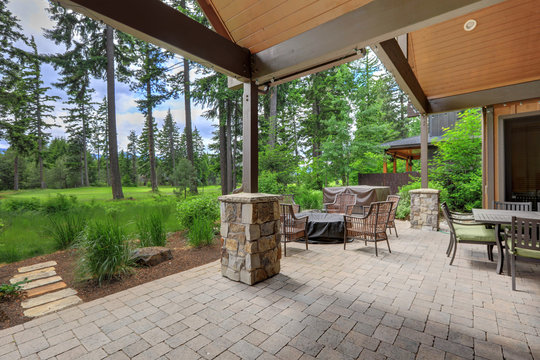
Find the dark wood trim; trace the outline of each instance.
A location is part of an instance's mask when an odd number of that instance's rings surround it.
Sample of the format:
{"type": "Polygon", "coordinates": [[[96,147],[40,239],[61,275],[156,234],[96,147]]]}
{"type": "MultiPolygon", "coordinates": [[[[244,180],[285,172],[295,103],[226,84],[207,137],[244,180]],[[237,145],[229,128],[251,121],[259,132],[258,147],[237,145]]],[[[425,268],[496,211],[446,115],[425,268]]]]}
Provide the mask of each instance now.
{"type": "Polygon", "coordinates": [[[207,0],[196,0],[208,20],[216,32],[227,39],[232,41],[232,38],[222,20],[215,10],[211,3],[207,0]]]}
{"type": "Polygon", "coordinates": [[[106,23],[119,30],[166,49],[192,60],[231,76],[246,80],[251,77],[251,66],[250,53],[248,49],[243,48],[190,18],[159,0],[57,0],[61,5],[82,13],[92,18],[106,23]]]}
{"type": "Polygon", "coordinates": [[[540,95],[540,80],[528,82],[489,89],[447,97],[434,99],[429,99],[432,112],[446,112],[464,109],[474,107],[478,107],[514,101],[524,100],[539,97],[540,95]]]}
{"type": "Polygon", "coordinates": [[[385,66],[387,70],[391,72],[402,90],[406,92],[415,108],[421,113],[430,113],[430,108],[428,100],[415,75],[397,40],[395,39],[391,39],[379,43],[373,47],[378,57],[385,66]]]}
{"type": "Polygon", "coordinates": [[[428,146],[429,122],[429,118],[427,114],[422,114],[421,117],[421,184],[422,188],[429,188],[428,179],[428,146]]]}
{"type": "Polygon", "coordinates": [[[243,104],[243,182],[243,191],[249,193],[258,193],[258,86],[253,82],[244,83],[243,104]]]}
{"type": "Polygon", "coordinates": [[[491,208],[493,207],[495,188],[495,176],[494,141],[494,110],[493,105],[485,109],[486,116],[486,120],[487,154],[487,160],[486,164],[487,168],[487,174],[486,178],[487,184],[487,195],[486,193],[487,201],[487,208],[491,208]]]}
{"type": "Polygon", "coordinates": [[[260,52],[254,55],[253,78],[261,84],[312,68],[320,64],[351,55],[358,49],[416,30],[501,2],[503,0],[460,0],[444,1],[422,0],[374,0],[359,8],[260,52]]]}

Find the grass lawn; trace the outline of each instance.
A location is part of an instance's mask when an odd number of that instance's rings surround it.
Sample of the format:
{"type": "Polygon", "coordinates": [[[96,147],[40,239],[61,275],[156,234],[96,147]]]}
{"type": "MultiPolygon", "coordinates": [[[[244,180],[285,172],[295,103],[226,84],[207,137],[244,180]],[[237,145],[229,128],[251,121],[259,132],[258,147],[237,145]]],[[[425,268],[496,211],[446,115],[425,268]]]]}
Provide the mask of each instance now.
{"type": "MultiPolygon", "coordinates": [[[[4,225],[0,232],[0,263],[8,263],[43,254],[51,253],[57,249],[54,239],[48,232],[51,224],[51,217],[61,218],[63,213],[53,214],[47,213],[43,210],[27,210],[9,211],[9,202],[31,202],[43,205],[55,201],[59,194],[69,197],[73,196],[77,198],[69,213],[78,213],[88,221],[102,218],[108,215],[113,216],[119,223],[123,225],[132,238],[137,238],[136,220],[154,211],[161,211],[165,216],[165,227],[168,232],[180,230],[176,215],[177,198],[173,194],[173,187],[161,186],[159,195],[153,194],[148,187],[123,187],[125,200],[117,201],[111,201],[111,187],[91,187],[67,189],[59,189],[8,191],[0,192],[0,229],[4,225]]],[[[220,186],[210,186],[203,188],[199,188],[199,193],[214,196],[220,196],[220,186]]]]}

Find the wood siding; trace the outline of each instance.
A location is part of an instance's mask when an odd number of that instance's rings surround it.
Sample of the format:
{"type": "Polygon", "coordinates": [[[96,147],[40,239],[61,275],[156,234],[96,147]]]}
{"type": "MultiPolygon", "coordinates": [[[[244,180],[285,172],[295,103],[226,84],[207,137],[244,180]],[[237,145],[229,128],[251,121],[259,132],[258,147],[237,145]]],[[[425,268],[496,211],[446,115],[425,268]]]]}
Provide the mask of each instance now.
{"type": "Polygon", "coordinates": [[[296,0],[292,1],[282,0],[203,0],[210,4],[226,28],[232,40],[238,44],[249,49],[252,53],[256,53],[284,41],[360,7],[373,0],[296,0]]]}
{"type": "MultiPolygon", "coordinates": [[[[505,116],[519,114],[532,113],[540,111],[540,98],[536,98],[522,101],[493,105],[494,116],[493,117],[493,141],[494,171],[494,199],[496,201],[502,201],[505,195],[500,193],[500,164],[499,166],[501,152],[499,148],[499,135],[500,137],[499,121],[501,116],[505,116]]],[[[487,174],[488,170],[487,165],[489,162],[487,144],[487,131],[483,131],[484,160],[483,165],[483,173],[487,174]]],[[[487,200],[484,200],[484,207],[488,207],[487,200]]],[[[489,124],[486,124],[484,118],[484,128],[485,130],[489,124]]],[[[483,191],[488,191],[485,187],[483,191]]],[[[487,186],[491,186],[488,182],[487,186]]],[[[483,199],[487,199],[486,195],[483,199]]]]}
{"type": "Polygon", "coordinates": [[[408,48],[409,62],[427,97],[431,99],[461,94],[540,79],[540,8],[538,0],[510,0],[409,34],[408,48]],[[477,27],[471,32],[464,31],[463,26],[468,19],[476,19],[477,27]]]}

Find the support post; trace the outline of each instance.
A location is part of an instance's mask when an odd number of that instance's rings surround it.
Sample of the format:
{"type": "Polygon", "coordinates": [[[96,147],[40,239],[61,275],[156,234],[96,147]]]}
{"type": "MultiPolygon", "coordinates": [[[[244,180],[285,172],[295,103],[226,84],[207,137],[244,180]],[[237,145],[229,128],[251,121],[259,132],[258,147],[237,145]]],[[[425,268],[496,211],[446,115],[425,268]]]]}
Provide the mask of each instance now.
{"type": "Polygon", "coordinates": [[[387,167],[387,160],[385,156],[383,166],[383,173],[387,173],[388,172],[387,167]]]}
{"type": "Polygon", "coordinates": [[[393,159],[393,173],[396,173],[397,171],[397,160],[395,156],[393,159]]]}
{"type": "Polygon", "coordinates": [[[255,82],[249,82],[244,84],[243,103],[243,182],[243,191],[247,193],[258,193],[258,89],[255,82]]]}
{"type": "Polygon", "coordinates": [[[422,188],[427,189],[428,187],[428,114],[422,114],[421,117],[421,184],[422,188]]]}

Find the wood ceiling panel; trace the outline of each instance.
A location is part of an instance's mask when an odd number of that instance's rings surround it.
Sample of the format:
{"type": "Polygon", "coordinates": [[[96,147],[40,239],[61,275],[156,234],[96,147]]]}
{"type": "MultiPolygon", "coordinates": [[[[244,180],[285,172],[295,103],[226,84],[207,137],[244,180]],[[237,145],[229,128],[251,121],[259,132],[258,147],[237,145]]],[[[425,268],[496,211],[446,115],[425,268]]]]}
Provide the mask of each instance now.
{"type": "Polygon", "coordinates": [[[249,49],[254,53],[258,52],[290,38],[360,7],[374,0],[276,0],[272,1],[266,0],[209,0],[234,41],[238,44],[249,49]]]}
{"type": "Polygon", "coordinates": [[[499,4],[409,34],[409,62],[428,98],[438,98],[509,85],[540,79],[540,8],[537,0],[509,0],[499,4]],[[476,19],[477,27],[471,32],[463,31],[463,25],[469,19],[476,19]]]}

